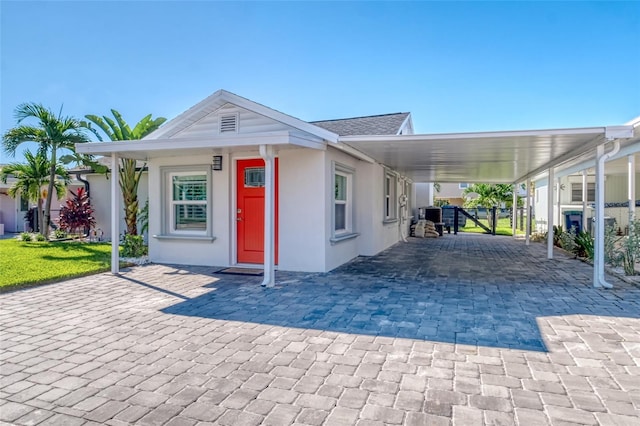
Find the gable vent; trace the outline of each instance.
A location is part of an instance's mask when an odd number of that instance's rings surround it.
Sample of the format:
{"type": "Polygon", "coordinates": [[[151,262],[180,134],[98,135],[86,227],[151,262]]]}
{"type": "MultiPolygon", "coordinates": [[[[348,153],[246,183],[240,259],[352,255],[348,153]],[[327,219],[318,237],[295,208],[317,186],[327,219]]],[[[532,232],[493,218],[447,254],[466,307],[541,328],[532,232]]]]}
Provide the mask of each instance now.
{"type": "Polygon", "coordinates": [[[226,114],[219,117],[219,133],[238,133],[238,114],[226,114]]]}

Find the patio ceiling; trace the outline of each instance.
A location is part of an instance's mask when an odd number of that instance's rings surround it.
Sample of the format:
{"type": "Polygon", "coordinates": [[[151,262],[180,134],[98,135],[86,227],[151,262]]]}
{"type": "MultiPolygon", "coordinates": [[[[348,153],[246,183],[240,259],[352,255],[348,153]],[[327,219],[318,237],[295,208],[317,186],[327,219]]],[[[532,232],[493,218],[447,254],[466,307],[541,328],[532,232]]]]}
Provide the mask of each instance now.
{"type": "Polygon", "coordinates": [[[340,137],[341,142],[410,177],[416,182],[468,182],[513,183],[544,173],[547,169],[579,159],[583,161],[595,157],[595,147],[605,142],[608,137],[620,137],[622,147],[627,151],[640,151],[640,135],[629,138],[633,131],[633,126],[623,126],[496,132],[384,136],[350,137],[340,137]]]}

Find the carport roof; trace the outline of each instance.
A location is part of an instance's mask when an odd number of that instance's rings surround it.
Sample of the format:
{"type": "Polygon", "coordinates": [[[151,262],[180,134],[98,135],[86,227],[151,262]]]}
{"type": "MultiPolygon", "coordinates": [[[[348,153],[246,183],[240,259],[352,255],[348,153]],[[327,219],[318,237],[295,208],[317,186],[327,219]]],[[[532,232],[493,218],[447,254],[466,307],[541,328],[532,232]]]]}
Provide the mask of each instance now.
{"type": "Polygon", "coordinates": [[[611,139],[619,139],[625,151],[640,151],[640,135],[633,136],[634,125],[620,126],[514,131],[384,136],[342,136],[339,141],[384,164],[408,176],[417,182],[470,182],[511,183],[520,182],[529,177],[534,178],[543,173],[550,167],[556,167],[580,159],[591,157],[595,159],[595,147],[611,139]]]}

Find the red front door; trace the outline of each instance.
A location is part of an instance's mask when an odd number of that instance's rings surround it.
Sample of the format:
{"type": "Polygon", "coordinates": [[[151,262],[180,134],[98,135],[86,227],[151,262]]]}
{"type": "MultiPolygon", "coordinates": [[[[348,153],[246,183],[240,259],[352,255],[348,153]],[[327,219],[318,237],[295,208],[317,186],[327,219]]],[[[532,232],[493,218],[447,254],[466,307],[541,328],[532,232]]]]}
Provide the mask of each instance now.
{"type": "MultiPolygon", "coordinates": [[[[264,185],[265,181],[264,160],[260,159],[237,160],[237,210],[236,214],[237,226],[237,263],[264,263],[264,216],[265,196],[264,185]]],[[[275,263],[278,264],[278,160],[276,157],[275,162],[275,263]]]]}

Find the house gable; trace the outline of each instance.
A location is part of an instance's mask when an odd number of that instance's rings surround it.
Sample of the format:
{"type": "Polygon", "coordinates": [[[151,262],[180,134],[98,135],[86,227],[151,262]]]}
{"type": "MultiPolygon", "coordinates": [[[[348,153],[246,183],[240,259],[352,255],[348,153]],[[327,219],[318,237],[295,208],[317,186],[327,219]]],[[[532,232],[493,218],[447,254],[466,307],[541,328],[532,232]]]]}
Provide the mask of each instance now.
{"type": "Polygon", "coordinates": [[[295,131],[295,128],[265,116],[240,107],[231,103],[227,103],[215,111],[209,113],[196,122],[172,135],[171,138],[205,138],[218,135],[233,134],[264,133],[278,131],[295,131]]]}
{"type": "Polygon", "coordinates": [[[283,130],[288,131],[292,130],[305,133],[329,142],[337,142],[338,135],[329,131],[234,94],[223,90],[219,90],[213,94],[170,121],[143,139],[165,139],[201,135],[205,137],[219,134],[220,124],[220,113],[231,115],[237,114],[238,124],[237,133],[257,133],[283,130]]]}

